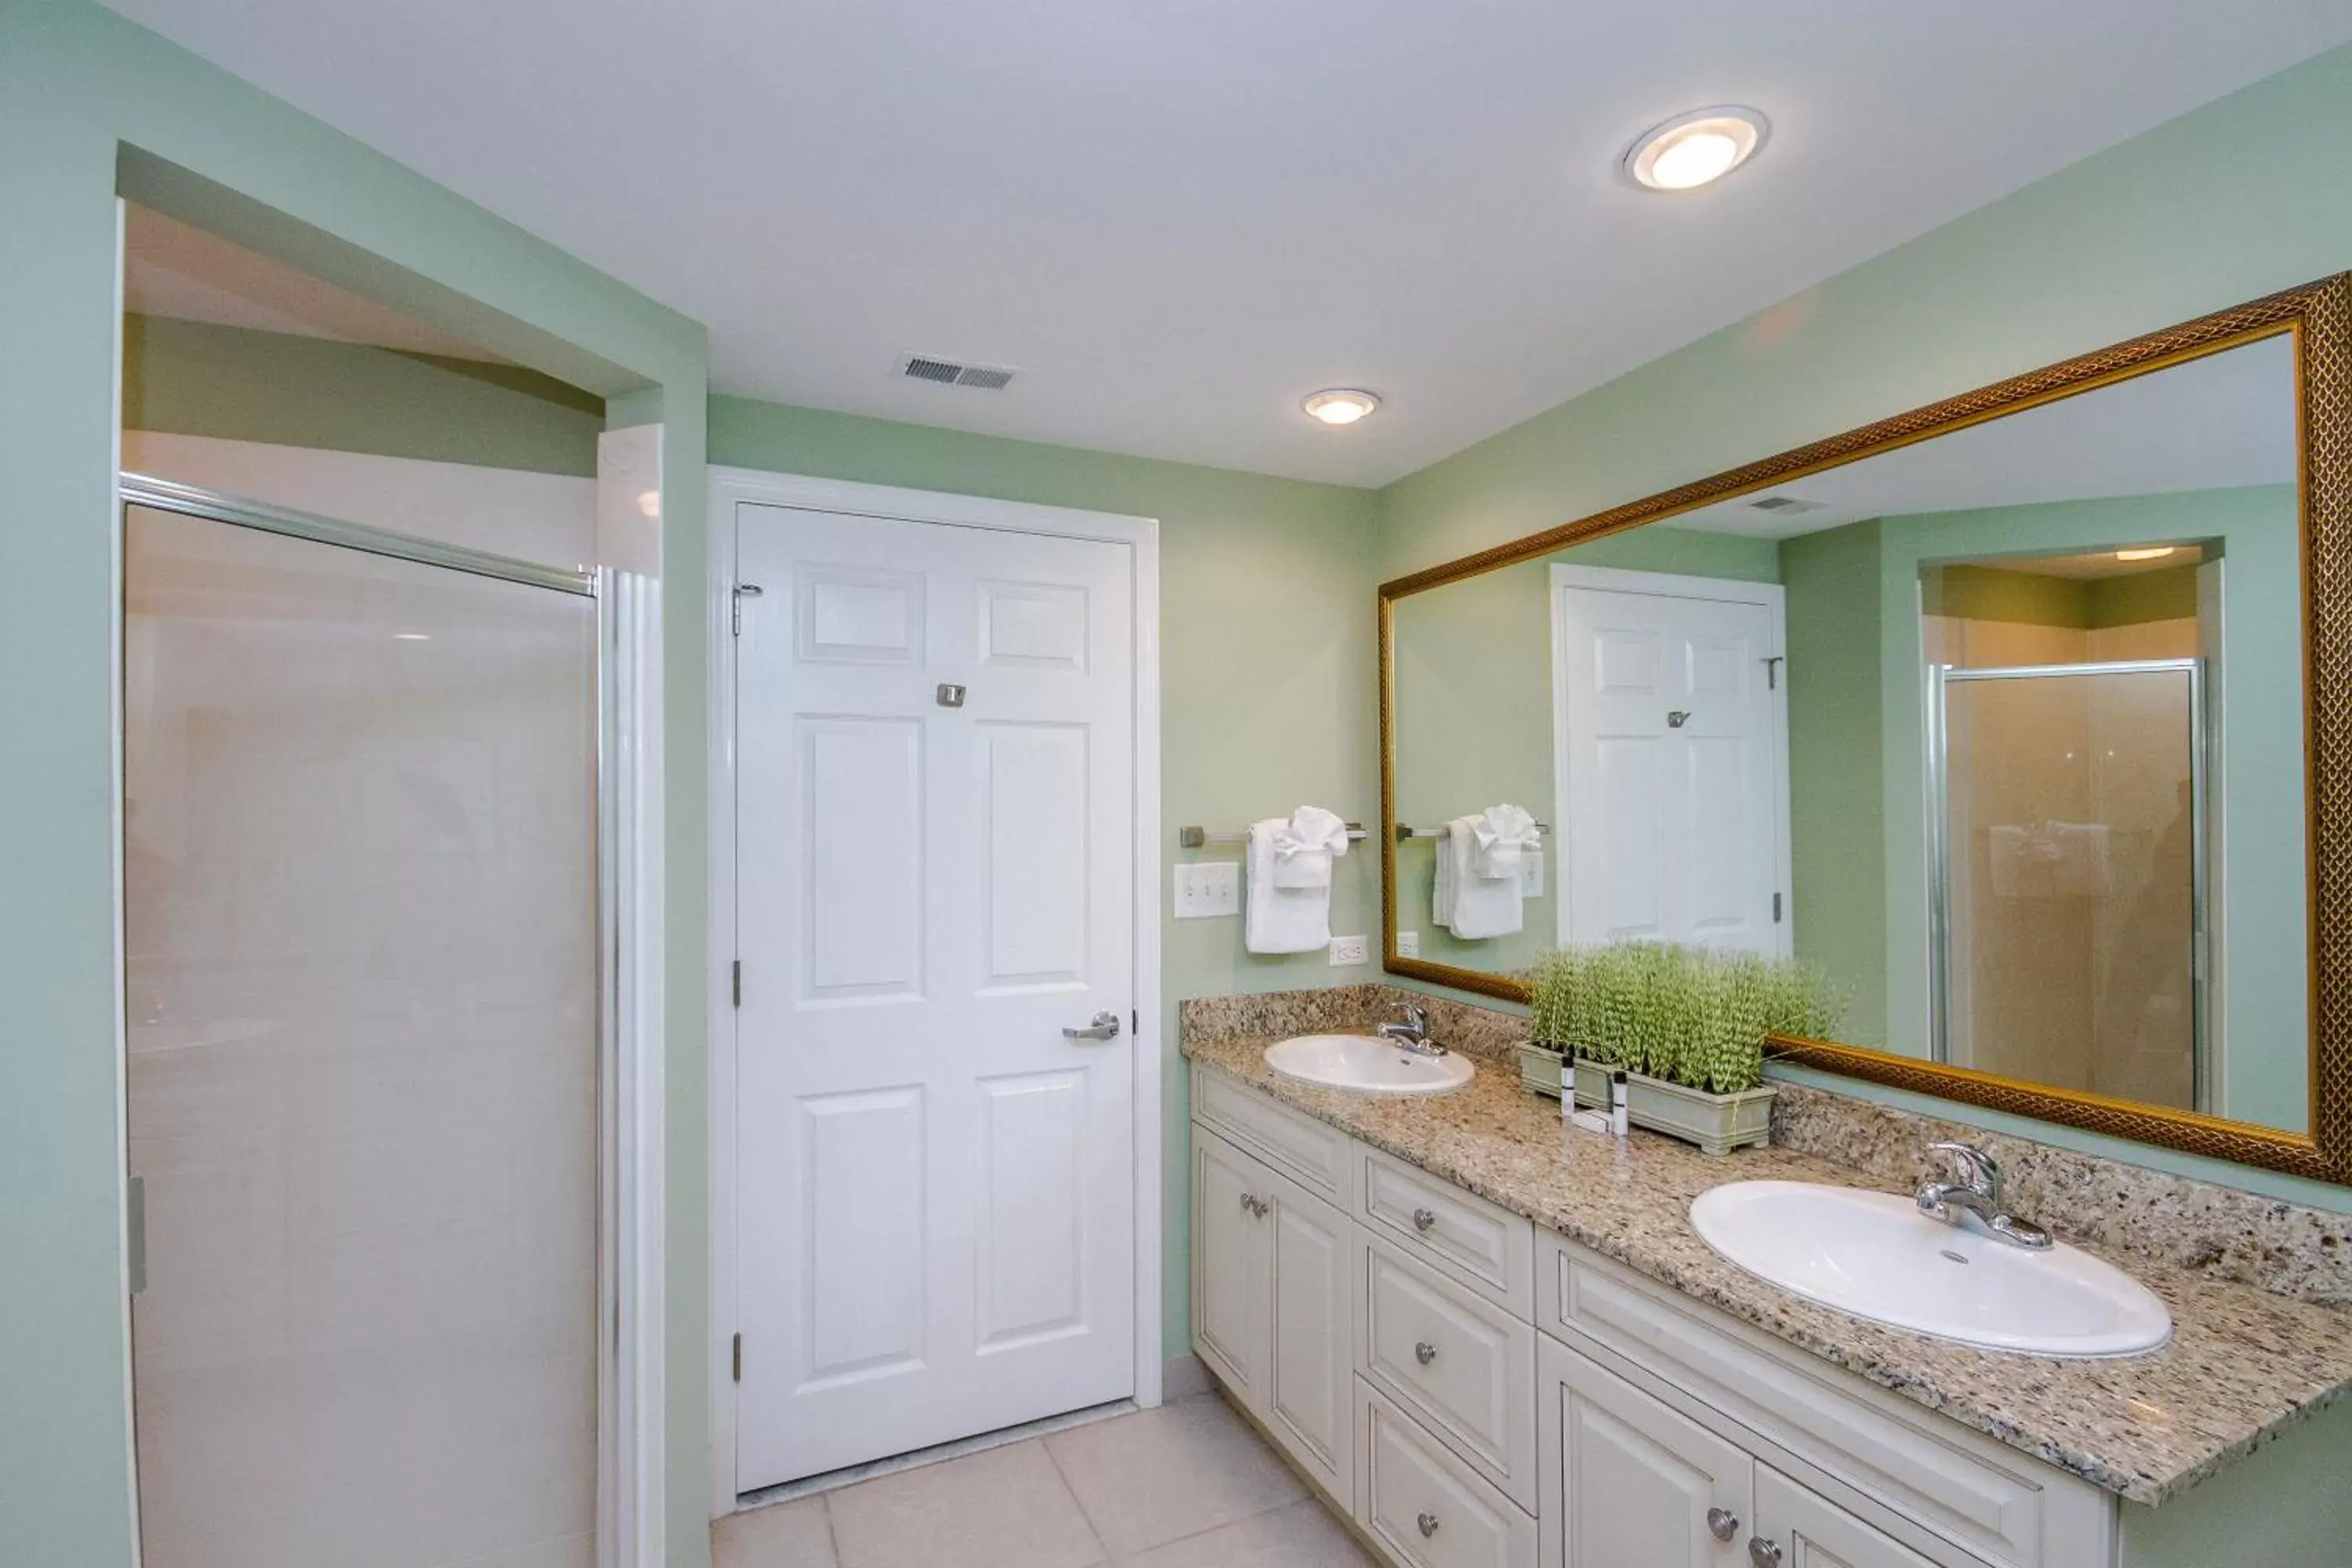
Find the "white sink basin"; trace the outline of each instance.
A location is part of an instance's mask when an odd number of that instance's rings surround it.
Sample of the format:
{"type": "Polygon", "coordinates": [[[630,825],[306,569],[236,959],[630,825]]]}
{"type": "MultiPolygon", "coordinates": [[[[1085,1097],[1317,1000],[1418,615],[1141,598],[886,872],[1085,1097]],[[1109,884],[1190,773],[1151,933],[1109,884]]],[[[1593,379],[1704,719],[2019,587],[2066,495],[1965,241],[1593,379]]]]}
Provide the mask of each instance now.
{"type": "Polygon", "coordinates": [[[1332,1034],[1292,1037],[1267,1047],[1264,1057],[1269,1067],[1280,1076],[1297,1080],[1379,1097],[1415,1097],[1445,1094],[1470,1082],[1475,1071],[1468,1058],[1451,1051],[1436,1057],[1422,1056],[1387,1040],[1371,1036],[1332,1034]]]}
{"type": "Polygon", "coordinates": [[[2152,1351],[2168,1340],[2172,1325],[2165,1305],[2139,1282],[2095,1257],[2063,1244],[2035,1252],[1924,1215],[1906,1196],[1804,1183],[1753,1180],[1717,1186],[1694,1201],[1689,1216],[1698,1235],[1730,1262],[1774,1285],[1857,1317],[1983,1349],[2054,1357],[2124,1356],[2152,1351]]]}

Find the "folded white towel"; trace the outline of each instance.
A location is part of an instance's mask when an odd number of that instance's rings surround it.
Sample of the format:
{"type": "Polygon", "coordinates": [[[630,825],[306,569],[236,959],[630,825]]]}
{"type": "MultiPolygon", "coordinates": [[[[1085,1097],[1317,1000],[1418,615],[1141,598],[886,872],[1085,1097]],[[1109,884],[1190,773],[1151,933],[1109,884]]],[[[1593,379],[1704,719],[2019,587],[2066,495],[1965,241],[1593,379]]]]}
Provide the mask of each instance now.
{"type": "Polygon", "coordinates": [[[1334,859],[1347,853],[1349,842],[1346,822],[1337,815],[1320,807],[1300,806],[1273,836],[1273,882],[1284,889],[1323,889],[1330,887],[1334,859]]]}
{"type": "Polygon", "coordinates": [[[1287,819],[1275,818],[1254,823],[1248,830],[1245,860],[1245,946],[1252,953],[1271,954],[1311,952],[1328,947],[1330,940],[1328,913],[1330,890],[1328,881],[1320,888],[1285,888],[1276,879],[1276,837],[1289,826],[1287,819]]]}
{"type": "Polygon", "coordinates": [[[1476,824],[1472,866],[1478,876],[1485,879],[1518,880],[1523,876],[1523,861],[1528,851],[1540,847],[1540,837],[1531,814],[1515,805],[1495,805],[1470,820],[1476,824]]]}
{"type": "Polygon", "coordinates": [[[1519,932],[1523,923],[1523,889],[1517,864],[1507,877],[1481,876],[1475,867],[1481,817],[1454,818],[1440,848],[1448,851],[1450,929],[1458,939],[1479,940],[1519,932]]]}
{"type": "Polygon", "coordinates": [[[2113,890],[2109,827],[2106,824],[2052,823],[2051,826],[2053,888],[2060,895],[2109,896],[2113,890]]]}

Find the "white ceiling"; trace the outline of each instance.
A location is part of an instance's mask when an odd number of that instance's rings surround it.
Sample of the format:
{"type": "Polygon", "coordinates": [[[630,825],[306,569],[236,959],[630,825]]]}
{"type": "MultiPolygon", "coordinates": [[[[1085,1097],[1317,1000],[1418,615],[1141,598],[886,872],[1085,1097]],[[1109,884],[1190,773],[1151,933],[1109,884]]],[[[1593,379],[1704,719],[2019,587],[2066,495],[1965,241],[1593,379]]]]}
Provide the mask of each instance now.
{"type": "Polygon", "coordinates": [[[499,357],[458,338],[289,266],[135,204],[126,204],[124,264],[125,308],[134,313],[366,344],[409,352],[496,362],[499,357]]]}
{"type": "Polygon", "coordinates": [[[2298,416],[2292,340],[2279,336],[2157,372],[1680,515],[1673,526],[1773,539],[1793,537],[1871,518],[2292,482],[2296,473],[2298,416]],[[1775,497],[1801,500],[1809,510],[1768,512],[1755,503],[1775,497]]]}
{"type": "Polygon", "coordinates": [[[974,430],[1356,484],[1389,481],[2088,154],[2352,37],[2352,0],[2071,0],[2064,5],[1894,5],[1880,0],[1583,0],[1090,3],[667,0],[112,0],[122,11],[709,325],[718,390],[974,430]],[[1679,199],[1626,188],[1614,162],[1638,132],[1677,110],[1727,100],[1762,108],[1775,130],[1759,160],[1715,190],[1679,199]],[[894,362],[910,351],[1016,367],[1023,376],[1003,395],[905,382],[894,362]],[[1389,400],[1377,418],[1344,432],[1310,426],[1297,399],[1324,384],[1370,385],[1389,400]]]}

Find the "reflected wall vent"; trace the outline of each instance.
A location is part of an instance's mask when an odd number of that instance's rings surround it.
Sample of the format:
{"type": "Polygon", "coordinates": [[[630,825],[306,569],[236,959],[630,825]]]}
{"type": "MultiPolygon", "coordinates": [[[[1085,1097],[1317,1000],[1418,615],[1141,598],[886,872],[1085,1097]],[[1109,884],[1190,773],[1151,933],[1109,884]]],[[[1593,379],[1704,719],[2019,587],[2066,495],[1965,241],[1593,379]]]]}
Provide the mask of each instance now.
{"type": "Polygon", "coordinates": [[[1016,374],[1010,369],[957,363],[925,355],[908,355],[901,363],[901,372],[907,377],[943,384],[994,391],[1006,390],[1016,374]]]}
{"type": "Polygon", "coordinates": [[[1773,495],[1748,502],[1753,509],[1779,515],[1791,515],[1821,509],[1825,503],[1813,502],[1788,495],[1773,495]]]}

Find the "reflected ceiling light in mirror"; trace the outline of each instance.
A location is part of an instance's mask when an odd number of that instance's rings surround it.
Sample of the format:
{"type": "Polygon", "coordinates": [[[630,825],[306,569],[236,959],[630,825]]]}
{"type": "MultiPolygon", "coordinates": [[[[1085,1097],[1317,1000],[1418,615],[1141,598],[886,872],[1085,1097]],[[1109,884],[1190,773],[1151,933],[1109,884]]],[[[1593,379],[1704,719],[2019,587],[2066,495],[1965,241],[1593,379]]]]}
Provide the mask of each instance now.
{"type": "Polygon", "coordinates": [[[2124,549],[2115,552],[2116,559],[2122,562],[2138,562],[2164,558],[2175,553],[2177,547],[2168,545],[2124,549]]]}
{"type": "Polygon", "coordinates": [[[1349,426],[1368,416],[1379,408],[1381,400],[1374,394],[1364,390],[1338,388],[1316,392],[1303,400],[1302,406],[1307,415],[1331,427],[1349,426]]]}
{"type": "Polygon", "coordinates": [[[431,640],[430,634],[413,631],[400,631],[393,634],[395,640],[418,642],[431,640]]]}
{"type": "Polygon", "coordinates": [[[1759,111],[1741,106],[1715,106],[1678,115],[1643,133],[1624,154],[1621,166],[1626,176],[1643,188],[1667,192],[1688,191],[1711,184],[1751,159],[1769,137],[1769,124],[1759,111]]]}

